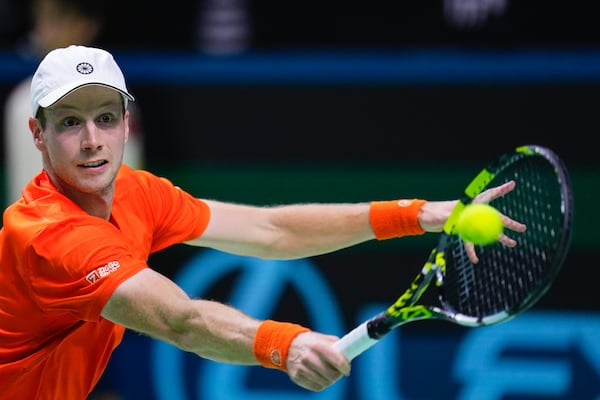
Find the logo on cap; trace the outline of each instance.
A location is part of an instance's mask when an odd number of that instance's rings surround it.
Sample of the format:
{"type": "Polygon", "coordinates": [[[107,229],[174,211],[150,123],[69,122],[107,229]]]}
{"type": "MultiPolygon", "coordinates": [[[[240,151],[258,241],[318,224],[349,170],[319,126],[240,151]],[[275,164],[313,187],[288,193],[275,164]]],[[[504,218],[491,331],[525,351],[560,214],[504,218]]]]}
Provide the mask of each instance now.
{"type": "Polygon", "coordinates": [[[80,62],[76,67],[77,72],[81,73],[79,74],[87,75],[92,73],[94,69],[92,65],[90,63],[84,62],[80,62]]]}

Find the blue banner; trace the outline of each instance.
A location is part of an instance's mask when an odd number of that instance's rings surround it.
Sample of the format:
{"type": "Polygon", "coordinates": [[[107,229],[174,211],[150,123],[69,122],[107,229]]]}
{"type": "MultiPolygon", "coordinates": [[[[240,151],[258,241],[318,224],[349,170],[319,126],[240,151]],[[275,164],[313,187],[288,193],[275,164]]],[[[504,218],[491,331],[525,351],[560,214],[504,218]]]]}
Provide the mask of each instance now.
{"type": "MultiPolygon", "coordinates": [[[[283,372],[257,367],[233,366],[205,360],[164,343],[131,332],[127,333],[124,342],[116,351],[100,387],[112,388],[126,399],[171,400],[224,399],[267,400],[321,399],[334,400],[388,400],[449,399],[472,400],[563,399],[596,399],[600,394],[600,313],[534,309],[503,324],[476,329],[459,327],[446,323],[427,321],[416,322],[395,330],[353,361],[351,376],[343,379],[323,392],[313,393],[296,387],[283,372]]],[[[174,279],[191,297],[206,297],[227,277],[235,276],[229,285],[229,303],[258,318],[270,318],[290,287],[297,293],[299,305],[315,330],[341,335],[353,327],[344,324],[344,305],[315,264],[311,260],[271,261],[234,256],[216,251],[202,251],[181,267],[174,279]]],[[[364,303],[353,318],[357,324],[388,307],[384,303],[364,303]]]]}

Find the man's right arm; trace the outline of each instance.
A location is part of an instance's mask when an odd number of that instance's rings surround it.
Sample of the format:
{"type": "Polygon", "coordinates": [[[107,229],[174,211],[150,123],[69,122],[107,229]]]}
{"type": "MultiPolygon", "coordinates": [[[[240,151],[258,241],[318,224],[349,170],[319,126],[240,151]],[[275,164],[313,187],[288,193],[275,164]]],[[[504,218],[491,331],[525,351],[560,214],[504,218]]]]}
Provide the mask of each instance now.
{"type": "MultiPolygon", "coordinates": [[[[257,331],[262,321],[255,319],[234,308],[218,302],[199,299],[192,299],[172,281],[150,268],[146,268],[120,284],[115,290],[103,308],[102,317],[135,331],[172,344],[185,351],[193,352],[201,357],[224,363],[248,365],[258,365],[253,349],[257,331]]],[[[286,365],[288,375],[297,384],[309,390],[317,391],[322,390],[333,383],[343,375],[348,375],[350,368],[349,363],[341,352],[331,347],[338,338],[310,331],[299,335],[290,343],[286,365]]]]}

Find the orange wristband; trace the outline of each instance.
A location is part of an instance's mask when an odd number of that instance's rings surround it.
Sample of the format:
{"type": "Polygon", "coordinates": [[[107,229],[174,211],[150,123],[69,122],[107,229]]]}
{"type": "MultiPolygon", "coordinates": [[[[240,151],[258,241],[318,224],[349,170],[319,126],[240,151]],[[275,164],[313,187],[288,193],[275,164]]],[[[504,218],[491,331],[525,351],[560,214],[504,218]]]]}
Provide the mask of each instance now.
{"type": "Polygon", "coordinates": [[[419,235],[425,233],[420,225],[418,219],[419,212],[422,206],[427,201],[418,199],[411,200],[377,201],[371,203],[370,208],[370,221],[374,234],[378,240],[390,239],[396,237],[412,235],[419,235]]]}
{"type": "Polygon", "coordinates": [[[304,332],[310,331],[310,329],[297,324],[269,320],[265,320],[260,324],[255,337],[253,347],[253,352],[255,357],[263,367],[278,369],[283,371],[287,371],[286,363],[289,346],[295,337],[304,332]]]}

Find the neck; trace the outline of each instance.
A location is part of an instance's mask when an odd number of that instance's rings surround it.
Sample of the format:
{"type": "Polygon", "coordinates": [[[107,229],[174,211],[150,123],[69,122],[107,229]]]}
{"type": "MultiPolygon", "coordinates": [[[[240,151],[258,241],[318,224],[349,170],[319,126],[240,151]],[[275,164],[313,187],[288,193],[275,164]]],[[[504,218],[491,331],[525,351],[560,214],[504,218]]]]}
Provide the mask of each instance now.
{"type": "Polygon", "coordinates": [[[63,193],[79,206],[86,212],[91,215],[107,220],[109,220],[111,214],[113,195],[112,190],[111,193],[106,195],[90,194],[78,192],[74,193],[63,193]]]}
{"type": "Polygon", "coordinates": [[[54,174],[49,171],[46,171],[49,177],[59,191],[68,198],[89,214],[106,220],[110,219],[114,194],[114,181],[107,187],[99,191],[90,192],[86,192],[68,185],[54,174]]]}

